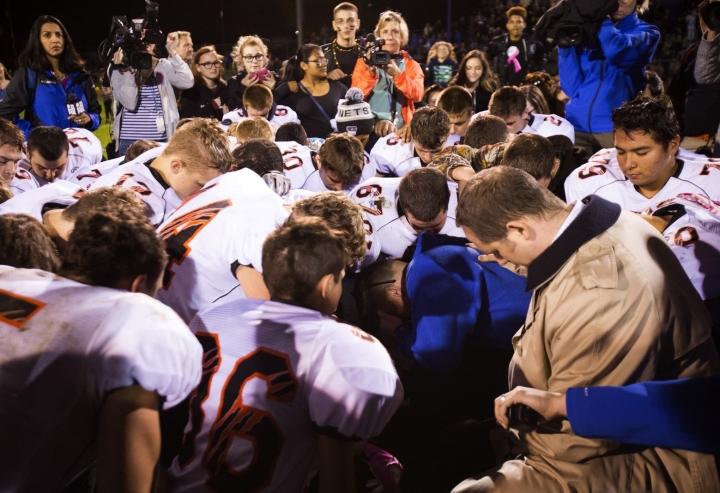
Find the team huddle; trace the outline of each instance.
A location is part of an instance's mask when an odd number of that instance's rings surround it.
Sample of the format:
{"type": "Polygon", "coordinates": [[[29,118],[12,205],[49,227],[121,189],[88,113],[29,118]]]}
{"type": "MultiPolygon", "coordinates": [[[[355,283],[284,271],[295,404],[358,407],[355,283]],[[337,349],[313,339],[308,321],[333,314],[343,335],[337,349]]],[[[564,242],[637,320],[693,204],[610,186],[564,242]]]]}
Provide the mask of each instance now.
{"type": "MultiPolygon", "coordinates": [[[[199,118],[181,120],[169,142],[136,141],[121,158],[103,162],[100,142],[88,129],[37,127],[26,138],[13,124],[0,118],[0,439],[7,453],[0,466],[0,491],[72,491],[95,463],[97,489],[132,485],[149,490],[162,463],[164,487],[171,491],[303,491],[319,476],[319,492],[355,491],[355,457],[364,457],[387,491],[398,491],[395,475],[403,471],[386,441],[376,440],[402,407],[419,403],[424,395],[404,391],[407,364],[443,374],[459,370],[473,347],[494,347],[509,357],[499,369],[504,375],[513,349],[523,357],[523,321],[538,299],[524,290],[538,280],[517,252],[508,251],[495,233],[482,233],[483,213],[473,214],[479,187],[508,168],[519,169],[536,193],[575,205],[570,217],[623,218],[605,234],[637,228],[658,244],[658,259],[672,251],[695,290],[687,296],[704,300],[716,324],[720,319],[720,161],[679,149],[679,129],[671,104],[639,97],[614,111],[615,148],[601,150],[578,168],[559,150],[574,143],[573,126],[557,115],[528,115],[525,97],[516,87],[503,88],[493,95],[489,112],[474,115],[469,91],[454,86],[441,93],[437,106],[417,110],[406,132],[379,138],[352,115],[338,122],[341,132],[309,142],[301,126],[276,107],[269,113],[278,119],[235,113],[221,123],[199,118]],[[483,299],[463,298],[463,283],[482,270],[452,278],[441,266],[445,255],[482,266],[483,299]],[[361,317],[382,313],[376,329],[343,323],[341,314],[352,312],[341,292],[351,277],[361,317]],[[448,308],[439,301],[454,299],[453,336],[439,335],[426,322],[448,308]],[[441,293],[446,277],[459,284],[451,292],[441,293]],[[480,324],[492,329],[477,340],[480,324]]],[[[717,370],[717,356],[699,357],[663,379],[708,375],[717,370]]],[[[584,258],[589,272],[583,282],[605,287],[602,241],[584,258]]],[[[245,107],[264,106],[272,94],[260,84],[247,89],[245,107]]],[[[710,333],[697,329],[682,346],[698,348],[707,342],[710,333]]],[[[350,90],[342,107],[367,105],[350,90]]],[[[651,467],[666,460],[660,455],[645,459],[651,467]]],[[[701,461],[675,469],[710,467],[701,461]]],[[[491,397],[503,392],[502,387],[484,390],[491,397]]],[[[492,407],[492,398],[472,409],[492,407]]],[[[620,251],[619,265],[632,257],[620,251]]],[[[537,447],[549,446],[538,433],[537,447]]],[[[658,361],[668,355],[657,349],[658,361]]]]}

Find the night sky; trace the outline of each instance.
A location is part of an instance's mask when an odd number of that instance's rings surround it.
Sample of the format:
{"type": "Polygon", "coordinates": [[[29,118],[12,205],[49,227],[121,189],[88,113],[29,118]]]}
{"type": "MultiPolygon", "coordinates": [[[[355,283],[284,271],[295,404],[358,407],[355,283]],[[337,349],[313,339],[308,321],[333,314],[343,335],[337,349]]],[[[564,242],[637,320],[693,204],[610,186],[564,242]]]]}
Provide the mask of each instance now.
{"type": "MultiPolygon", "coordinates": [[[[296,48],[295,0],[160,0],[159,20],[164,33],[180,29],[191,31],[196,49],[205,44],[223,45],[223,26],[225,44],[234,43],[240,35],[257,33],[276,42],[274,52],[284,58],[286,49],[292,54],[296,48]],[[220,17],[221,9],[225,14],[223,24],[220,17]]],[[[85,54],[95,52],[99,43],[108,36],[112,15],[144,16],[144,0],[5,0],[0,4],[5,12],[9,8],[17,53],[25,45],[30,26],[39,15],[47,14],[56,16],[66,25],[77,48],[85,54]]],[[[363,33],[371,31],[380,12],[391,7],[403,13],[411,29],[422,29],[426,21],[434,22],[437,18],[445,19],[446,0],[433,1],[421,0],[366,0],[362,2],[353,2],[359,7],[363,33]]],[[[341,0],[304,0],[305,6],[304,30],[306,42],[313,31],[319,32],[324,23],[330,25],[333,7],[341,0]]],[[[0,59],[13,65],[13,53],[8,18],[6,14],[0,20],[2,27],[0,34],[0,59]]],[[[453,0],[455,17],[472,12],[475,0],[453,0]]]]}

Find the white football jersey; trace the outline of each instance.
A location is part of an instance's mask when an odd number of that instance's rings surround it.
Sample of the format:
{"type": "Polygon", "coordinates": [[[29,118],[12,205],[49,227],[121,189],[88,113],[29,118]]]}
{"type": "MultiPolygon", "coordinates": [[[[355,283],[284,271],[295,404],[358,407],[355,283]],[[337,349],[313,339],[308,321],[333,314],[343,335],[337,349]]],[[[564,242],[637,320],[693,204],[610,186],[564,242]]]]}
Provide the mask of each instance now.
{"type": "Polygon", "coordinates": [[[90,186],[88,190],[112,186],[120,186],[134,191],[149,207],[149,219],[151,224],[156,226],[162,223],[182,202],[173,189],[162,178],[160,174],[149,166],[152,160],[143,161],[135,160],[121,166],[107,174],[96,179],[90,186]]]}
{"type": "Polygon", "coordinates": [[[304,307],[255,299],[242,299],[215,303],[199,313],[190,324],[204,348],[203,379],[189,401],[189,415],[181,450],[169,469],[169,490],[178,493],[215,491],[302,492],[317,470],[318,433],[338,434],[353,439],[367,439],[379,434],[402,402],[403,389],[389,355],[378,340],[361,330],[304,307]]]}
{"type": "MultiPolygon", "coordinates": [[[[376,176],[376,171],[375,162],[366,151],[364,153],[364,164],[362,173],[358,183],[342,190],[342,192],[349,197],[350,197],[357,184],[365,181],[376,176]]],[[[306,179],[305,182],[301,188],[313,192],[335,191],[326,187],[321,178],[318,170],[314,170],[306,179]]]]}
{"type": "Polygon", "coordinates": [[[43,213],[46,207],[55,204],[63,208],[75,203],[85,192],[84,188],[79,187],[78,185],[64,180],[56,180],[56,181],[40,188],[29,190],[25,193],[16,196],[0,205],[0,214],[20,213],[29,214],[41,222],[43,213]]]}
{"type": "Polygon", "coordinates": [[[312,158],[310,149],[306,146],[301,145],[295,142],[274,142],[280,150],[283,158],[284,168],[284,174],[291,180],[293,189],[302,189],[307,177],[316,171],[312,158]]]}
{"type": "Polygon", "coordinates": [[[83,167],[89,167],[98,163],[103,160],[103,149],[100,140],[89,130],[82,128],[67,128],[62,131],[67,135],[69,144],[67,167],[67,172],[73,174],[83,167]]]}
{"type": "MultiPolygon", "coordinates": [[[[415,244],[419,233],[411,226],[404,214],[400,214],[398,196],[399,192],[400,178],[389,178],[375,177],[360,184],[353,192],[351,198],[364,210],[366,222],[366,237],[368,244],[368,252],[363,262],[364,266],[377,260],[378,252],[394,258],[402,257],[407,248],[415,244]]],[[[446,222],[439,234],[461,237],[465,236],[463,230],[456,225],[455,218],[458,203],[457,184],[453,182],[447,182],[450,189],[450,200],[448,206],[446,222]]]]}
{"type": "Polygon", "coordinates": [[[691,153],[680,153],[678,157],[682,160],[682,166],[676,176],[671,177],[663,188],[653,198],[647,198],[638,191],[632,183],[623,173],[619,166],[614,148],[599,150],[589,161],[572,172],[565,181],[565,191],[568,204],[594,194],[621,205],[623,209],[639,213],[652,209],[655,204],[675,197],[681,193],[692,193],[705,196],[714,201],[720,201],[720,160],[691,153]]]}
{"type": "Polygon", "coordinates": [[[33,173],[22,167],[18,166],[14,177],[9,185],[10,189],[16,197],[17,196],[30,190],[36,189],[40,187],[40,183],[33,173]]]}
{"type": "MultiPolygon", "coordinates": [[[[396,133],[392,133],[384,137],[379,139],[370,152],[371,159],[375,160],[377,172],[386,176],[393,176],[402,177],[411,170],[425,166],[419,157],[416,155],[413,142],[402,143],[396,133]]],[[[460,137],[456,135],[450,135],[443,146],[447,147],[458,144],[460,137]]]]}
{"type": "Polygon", "coordinates": [[[0,266],[0,369],[0,442],[5,452],[0,463],[0,491],[61,491],[74,476],[90,467],[95,460],[97,421],[104,399],[111,391],[136,384],[163,397],[167,409],[185,399],[201,380],[202,348],[183,322],[173,311],[150,297],[142,294],[82,284],[42,271],[0,266]]]}
{"type": "Polygon", "coordinates": [[[709,299],[720,297],[720,206],[707,198],[696,194],[682,193],[677,197],[658,203],[651,213],[656,216],[673,215],[673,220],[662,233],[668,244],[679,260],[685,271],[702,298],[709,299]]]}
{"type": "MultiPolygon", "coordinates": [[[[289,107],[282,105],[275,105],[275,109],[269,120],[270,123],[278,127],[286,123],[301,123],[295,111],[289,107]]],[[[243,108],[239,108],[223,115],[223,123],[229,122],[232,123],[247,118],[247,114],[243,108]]]]}
{"type": "Polygon", "coordinates": [[[171,307],[187,322],[203,307],[235,289],[241,290],[234,271],[241,265],[250,266],[262,272],[262,245],[267,236],[283,223],[289,214],[279,196],[269,189],[260,177],[248,168],[223,175],[210,182],[201,190],[184,201],[180,207],[158,228],[169,256],[169,260],[162,288],[157,294],[157,298],[171,307]]]}
{"type": "Polygon", "coordinates": [[[148,160],[158,158],[168,143],[160,143],[159,146],[148,150],[127,163],[123,163],[126,156],[122,156],[111,160],[100,162],[92,166],[87,167],[83,167],[71,175],[68,180],[81,186],[87,189],[100,177],[108,174],[123,165],[138,162],[147,162],[148,160]]]}
{"type": "Polygon", "coordinates": [[[560,135],[568,137],[575,144],[575,133],[574,126],[567,120],[557,115],[552,114],[548,115],[538,114],[533,114],[528,117],[528,123],[521,133],[525,133],[538,134],[546,138],[551,136],[560,135]]]}

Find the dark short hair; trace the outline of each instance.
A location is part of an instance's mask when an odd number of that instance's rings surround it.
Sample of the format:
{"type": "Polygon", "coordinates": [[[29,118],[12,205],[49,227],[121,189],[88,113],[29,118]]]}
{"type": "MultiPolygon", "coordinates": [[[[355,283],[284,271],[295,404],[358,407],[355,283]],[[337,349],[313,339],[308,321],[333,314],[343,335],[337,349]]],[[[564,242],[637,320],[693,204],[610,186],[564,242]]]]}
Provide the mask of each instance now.
{"type": "Polygon", "coordinates": [[[342,192],[332,192],[328,191],[315,194],[293,203],[293,211],[288,221],[290,222],[302,217],[316,217],[322,219],[327,226],[342,236],[349,265],[354,264],[365,256],[367,248],[364,223],[360,207],[342,192]]]}
{"type": "Polygon", "coordinates": [[[412,139],[427,149],[436,149],[441,147],[447,139],[450,133],[450,120],[447,112],[437,107],[425,107],[420,109],[414,114],[410,124],[411,128],[412,139]]]}
{"type": "Polygon", "coordinates": [[[520,6],[513,6],[506,11],[506,15],[508,19],[512,16],[516,15],[520,16],[525,20],[527,17],[527,11],[524,7],[520,6]]]}
{"type": "Polygon", "coordinates": [[[339,4],[333,9],[333,16],[337,14],[337,12],[345,10],[352,11],[356,12],[357,14],[358,10],[357,7],[353,4],[349,2],[343,2],[339,4]]]}
{"type": "Polygon", "coordinates": [[[20,151],[23,149],[24,143],[24,136],[22,132],[18,127],[8,120],[4,118],[0,118],[0,147],[8,145],[20,151]]]}
{"type": "Polygon", "coordinates": [[[167,257],[164,247],[155,230],[145,217],[139,217],[132,209],[126,210],[121,209],[113,212],[94,212],[77,217],[73,230],[70,234],[60,273],[67,277],[96,286],[117,287],[120,282],[133,280],[140,275],[146,275],[150,286],[158,279],[165,268],[167,257]]]}
{"type": "Polygon", "coordinates": [[[663,82],[661,78],[655,71],[647,70],[645,74],[646,78],[646,86],[650,91],[651,97],[661,97],[664,93],[664,86],[663,82]]]}
{"type": "Polygon", "coordinates": [[[339,235],[335,234],[318,218],[303,218],[290,221],[268,236],[264,243],[262,256],[263,278],[272,298],[302,303],[311,295],[322,278],[331,273],[338,280],[347,263],[343,242],[339,235]]]}
{"type": "Polygon", "coordinates": [[[58,160],[65,152],[68,152],[69,146],[68,138],[62,129],[52,126],[41,126],[35,128],[29,133],[27,143],[28,154],[30,155],[36,151],[44,159],[50,161],[58,160]]]}
{"type": "Polygon", "coordinates": [[[158,142],[150,140],[145,140],[141,139],[136,141],[127,148],[124,159],[122,165],[133,160],[142,154],[149,150],[161,146],[158,142]]]}
{"type": "Polygon", "coordinates": [[[447,211],[450,197],[449,187],[443,174],[433,168],[419,168],[411,171],[402,177],[399,187],[399,203],[404,212],[412,214],[419,221],[426,222],[435,219],[442,211],[447,211]]]}
{"type": "Polygon", "coordinates": [[[429,100],[430,96],[433,92],[442,92],[444,88],[441,84],[433,84],[429,86],[424,90],[422,101],[429,104],[429,100]]]}
{"type": "Polygon", "coordinates": [[[491,145],[503,142],[508,138],[509,132],[507,126],[503,120],[496,116],[486,114],[476,116],[474,120],[470,123],[465,139],[465,144],[473,148],[478,149],[486,145],[491,145]]]}
{"type": "Polygon", "coordinates": [[[466,88],[459,86],[451,86],[442,91],[436,106],[446,111],[450,115],[461,115],[469,112],[473,113],[473,101],[472,94],[466,88]]]}
{"type": "MultiPolygon", "coordinates": [[[[271,90],[266,86],[262,84],[253,84],[244,90],[242,97],[243,106],[246,108],[250,107],[256,110],[263,110],[267,108],[271,108],[273,103],[273,95],[271,90]]],[[[269,118],[273,117],[269,114],[269,118]]]]}
{"type": "Polygon", "coordinates": [[[0,264],[21,268],[39,269],[51,272],[57,272],[60,264],[55,246],[43,225],[35,218],[27,214],[13,214],[0,215],[0,264]]]}
{"type": "Polygon", "coordinates": [[[551,177],[553,167],[555,158],[555,149],[552,143],[546,138],[537,134],[529,134],[525,133],[517,136],[506,146],[502,160],[502,165],[508,166],[524,170],[537,180],[551,177]]]}
{"type": "Polygon", "coordinates": [[[628,134],[632,132],[650,135],[653,140],[662,146],[666,150],[672,140],[679,136],[680,132],[679,124],[671,101],[666,97],[652,99],[639,96],[634,99],[624,103],[618,108],[612,111],[613,133],[620,131],[628,134]]]}
{"type": "Polygon", "coordinates": [[[506,86],[495,91],[490,98],[489,107],[489,111],[491,115],[497,116],[503,119],[517,115],[522,115],[527,108],[527,104],[525,96],[519,88],[512,86],[506,86]]]}
{"type": "Polygon", "coordinates": [[[365,158],[363,146],[359,139],[346,133],[332,135],[327,139],[318,152],[322,167],[335,174],[345,188],[349,187],[359,182],[363,171],[365,158]]]}
{"type": "Polygon", "coordinates": [[[252,139],[241,144],[234,150],[232,154],[238,169],[248,168],[260,176],[262,176],[272,171],[276,171],[283,172],[283,158],[280,149],[271,141],[264,139],[252,139]]]}
{"type": "Polygon", "coordinates": [[[275,142],[295,142],[301,145],[307,145],[307,135],[305,130],[300,123],[292,122],[288,122],[281,125],[277,130],[275,137],[275,142]]]}
{"type": "Polygon", "coordinates": [[[526,217],[547,217],[560,212],[565,208],[565,203],[553,195],[550,191],[543,187],[529,174],[519,169],[506,166],[496,166],[480,172],[469,180],[460,197],[456,214],[456,225],[468,228],[477,238],[486,243],[505,240],[507,236],[507,223],[526,217]]]}

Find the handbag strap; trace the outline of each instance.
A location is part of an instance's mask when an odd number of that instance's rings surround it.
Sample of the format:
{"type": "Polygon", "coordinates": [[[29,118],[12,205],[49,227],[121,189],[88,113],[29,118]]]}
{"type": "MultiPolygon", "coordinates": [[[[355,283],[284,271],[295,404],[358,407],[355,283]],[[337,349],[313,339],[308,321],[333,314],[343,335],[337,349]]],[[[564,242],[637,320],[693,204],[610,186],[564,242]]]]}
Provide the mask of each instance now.
{"type": "Polygon", "coordinates": [[[328,121],[329,122],[333,121],[332,120],[328,115],[326,111],[325,111],[317,100],[310,92],[302,83],[303,82],[298,82],[298,84],[305,92],[311,99],[313,102],[321,112],[328,121]]]}

